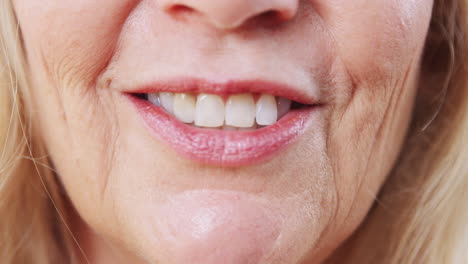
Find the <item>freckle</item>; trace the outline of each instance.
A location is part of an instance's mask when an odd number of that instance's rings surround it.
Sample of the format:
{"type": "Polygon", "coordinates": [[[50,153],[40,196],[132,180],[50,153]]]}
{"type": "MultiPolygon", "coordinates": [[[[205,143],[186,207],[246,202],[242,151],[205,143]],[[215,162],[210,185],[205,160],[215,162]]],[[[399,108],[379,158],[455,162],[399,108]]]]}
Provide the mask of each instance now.
{"type": "Polygon", "coordinates": [[[61,118],[63,121],[67,121],[67,117],[64,111],[62,111],[61,116],[61,118]]]}

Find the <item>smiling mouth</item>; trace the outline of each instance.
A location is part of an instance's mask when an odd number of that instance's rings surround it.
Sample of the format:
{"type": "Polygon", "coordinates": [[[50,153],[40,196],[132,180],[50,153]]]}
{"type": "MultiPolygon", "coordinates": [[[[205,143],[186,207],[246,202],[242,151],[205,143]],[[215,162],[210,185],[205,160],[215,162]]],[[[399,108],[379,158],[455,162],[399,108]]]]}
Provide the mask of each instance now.
{"type": "Polygon", "coordinates": [[[284,85],[260,81],[242,81],[226,83],[214,83],[201,80],[183,79],[157,83],[122,93],[136,108],[138,114],[143,120],[150,132],[157,141],[161,141],[186,158],[199,163],[218,166],[236,166],[247,165],[263,161],[295,141],[301,135],[305,133],[312,116],[317,117],[322,105],[316,99],[304,94],[299,90],[284,85]]]}
{"type": "Polygon", "coordinates": [[[184,93],[160,92],[158,93],[143,93],[131,94],[135,97],[147,101],[157,107],[161,108],[167,113],[183,123],[202,128],[207,128],[231,131],[248,131],[258,129],[275,124],[278,121],[291,111],[313,107],[313,105],[304,104],[282,97],[277,97],[270,94],[260,94],[246,93],[227,95],[224,96],[215,94],[201,93],[198,94],[184,93]]]}

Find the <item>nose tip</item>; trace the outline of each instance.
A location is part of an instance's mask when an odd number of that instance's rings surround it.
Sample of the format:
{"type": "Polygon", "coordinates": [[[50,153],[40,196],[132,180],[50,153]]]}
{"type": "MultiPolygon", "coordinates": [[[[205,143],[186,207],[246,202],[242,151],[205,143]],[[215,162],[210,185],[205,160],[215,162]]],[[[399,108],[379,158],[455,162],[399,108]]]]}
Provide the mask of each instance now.
{"type": "Polygon", "coordinates": [[[218,29],[233,29],[239,27],[248,21],[257,18],[267,18],[269,22],[280,23],[290,20],[296,16],[299,0],[159,0],[163,10],[172,16],[176,16],[182,13],[189,13],[201,17],[218,29]]]}

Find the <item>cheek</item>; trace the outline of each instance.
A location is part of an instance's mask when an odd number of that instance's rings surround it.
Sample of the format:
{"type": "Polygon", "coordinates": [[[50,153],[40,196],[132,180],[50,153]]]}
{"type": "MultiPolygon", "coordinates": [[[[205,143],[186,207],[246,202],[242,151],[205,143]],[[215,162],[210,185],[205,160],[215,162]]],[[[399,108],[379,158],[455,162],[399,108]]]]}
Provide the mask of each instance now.
{"type": "Polygon", "coordinates": [[[51,141],[67,147],[66,153],[72,149],[80,149],[81,138],[95,134],[88,131],[93,127],[99,128],[102,135],[111,130],[106,124],[99,123],[98,119],[107,113],[101,109],[103,104],[111,107],[108,101],[99,99],[96,81],[101,72],[105,68],[115,49],[122,25],[136,3],[132,0],[102,0],[98,1],[86,0],[81,1],[65,0],[49,0],[45,1],[15,0],[14,5],[24,40],[26,53],[32,76],[31,99],[31,107],[45,135],[58,135],[51,141]]]}
{"type": "Polygon", "coordinates": [[[324,1],[318,5],[318,10],[330,28],[330,33],[334,39],[338,56],[346,68],[347,72],[355,82],[371,81],[375,82],[391,78],[405,70],[408,65],[408,57],[418,58],[419,51],[424,41],[432,8],[432,0],[378,0],[374,1],[358,0],[352,1],[338,0],[324,1]]]}
{"type": "MultiPolygon", "coordinates": [[[[409,115],[411,107],[401,107],[401,103],[412,104],[412,95],[416,87],[415,81],[419,68],[420,59],[428,28],[432,9],[432,0],[378,0],[374,1],[358,0],[353,1],[339,0],[318,1],[317,10],[328,26],[328,31],[333,42],[335,60],[332,67],[333,85],[337,90],[333,92],[334,100],[333,126],[341,131],[345,131],[354,136],[347,141],[338,142],[365,142],[371,144],[371,139],[377,132],[385,118],[390,119],[400,114],[409,115]],[[388,112],[397,106],[395,115],[388,112]]],[[[394,129],[401,124],[392,124],[394,129]]],[[[370,145],[362,148],[369,149],[370,145]]]]}
{"type": "Polygon", "coordinates": [[[409,122],[419,69],[419,59],[421,55],[431,15],[431,0],[402,1],[398,0],[370,1],[358,0],[354,1],[334,0],[324,1],[318,5],[318,11],[329,26],[329,31],[334,41],[336,59],[333,66],[334,86],[338,90],[333,93],[335,101],[330,123],[328,146],[329,155],[334,162],[334,172],[338,195],[344,199],[338,212],[346,219],[354,218],[356,222],[360,222],[359,210],[350,206],[353,210],[349,211],[345,204],[364,207],[372,203],[377,192],[392,166],[397,156],[409,122]]]}
{"type": "Polygon", "coordinates": [[[67,0],[63,1],[55,0],[40,1],[22,0],[16,0],[15,8],[23,35],[29,61],[34,61],[41,66],[34,69],[42,69],[51,82],[63,82],[53,84],[59,87],[80,86],[84,89],[90,87],[107,64],[114,51],[122,25],[136,3],[136,0],[123,0],[77,1],[67,0]]]}
{"type": "Polygon", "coordinates": [[[109,96],[99,95],[107,91],[97,90],[96,81],[112,55],[117,42],[122,25],[136,1],[123,0],[77,1],[64,1],[52,0],[42,1],[18,0],[14,2],[24,41],[28,64],[31,70],[30,105],[34,120],[44,139],[55,167],[61,176],[66,189],[80,206],[98,206],[97,200],[107,179],[112,150],[117,137],[119,124],[115,122],[111,108],[114,104],[109,96]],[[94,170],[99,172],[93,175],[84,173],[94,170]],[[86,189],[87,195],[81,195],[86,189]]]}

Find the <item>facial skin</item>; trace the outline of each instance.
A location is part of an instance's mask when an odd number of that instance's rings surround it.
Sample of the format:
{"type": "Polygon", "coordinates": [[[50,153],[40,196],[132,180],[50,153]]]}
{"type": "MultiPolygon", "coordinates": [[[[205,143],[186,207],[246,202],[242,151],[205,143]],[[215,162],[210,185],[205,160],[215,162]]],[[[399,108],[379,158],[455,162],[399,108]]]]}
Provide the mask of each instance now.
{"type": "Polygon", "coordinates": [[[224,263],[320,263],[352,233],[363,220],[396,159],[409,122],[418,76],[420,59],[432,9],[432,0],[321,0],[307,1],[285,0],[272,1],[262,0],[140,0],[13,0],[23,36],[31,80],[30,94],[25,101],[33,116],[34,125],[50,153],[50,158],[77,213],[73,227],[90,263],[217,263],[224,256],[224,263]],[[123,87],[141,84],[143,79],[187,75],[209,79],[244,79],[261,78],[285,82],[306,82],[312,80],[321,87],[323,104],[319,119],[295,143],[269,159],[254,165],[229,167],[207,166],[180,156],[150,134],[135,110],[122,96],[123,87]],[[259,15],[268,10],[276,11],[283,19],[259,15]]]}

